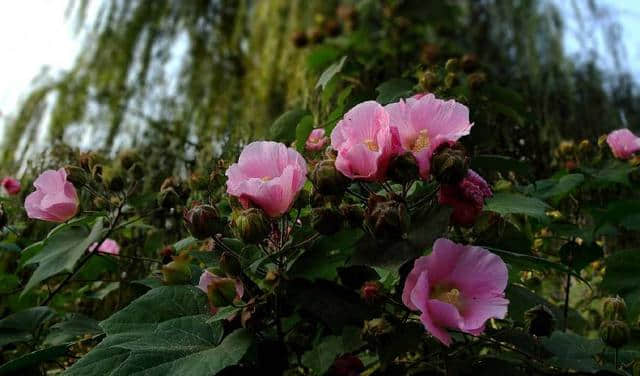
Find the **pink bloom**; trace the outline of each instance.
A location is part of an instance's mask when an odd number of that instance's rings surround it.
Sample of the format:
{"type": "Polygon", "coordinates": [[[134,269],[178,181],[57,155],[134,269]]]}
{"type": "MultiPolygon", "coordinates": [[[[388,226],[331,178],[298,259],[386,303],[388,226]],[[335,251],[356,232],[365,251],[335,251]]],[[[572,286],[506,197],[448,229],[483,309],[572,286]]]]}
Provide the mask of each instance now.
{"type": "Polygon", "coordinates": [[[634,153],[640,151],[640,137],[635,136],[629,129],[619,129],[610,133],[607,137],[607,142],[614,156],[620,159],[628,159],[632,157],[634,153]]]}
{"type": "Polygon", "coordinates": [[[461,226],[469,227],[475,223],[475,221],[482,211],[485,198],[492,197],[492,192],[489,186],[485,180],[473,170],[469,169],[465,178],[456,185],[443,184],[440,188],[439,195],[439,203],[443,205],[448,205],[453,207],[453,211],[451,215],[451,221],[461,226]]]}
{"type": "MultiPolygon", "coordinates": [[[[239,301],[243,297],[244,291],[243,283],[239,280],[234,280],[230,278],[225,277],[221,277],[208,271],[209,270],[204,270],[201,275],[199,281],[198,288],[204,292],[205,294],[209,295],[209,288],[212,284],[216,284],[227,281],[233,280],[235,284],[236,295],[235,300],[239,301]]],[[[217,307],[213,306],[212,305],[211,310],[214,315],[217,311],[217,307]]]]}
{"type": "Polygon", "coordinates": [[[48,170],[44,172],[37,178],[33,184],[37,190],[27,196],[25,202],[25,207],[28,217],[53,222],[63,222],[71,218],[77,213],[79,202],[77,193],[72,183],[67,181],[66,169],[62,168],[56,171],[54,170],[48,170]]]}
{"type": "Polygon", "coordinates": [[[440,145],[446,142],[454,142],[463,136],[468,135],[473,124],[469,122],[469,112],[467,107],[453,100],[445,101],[438,99],[432,94],[418,94],[410,98],[386,105],[385,108],[389,114],[391,126],[398,129],[401,145],[404,150],[412,153],[418,162],[420,174],[423,179],[428,179],[430,170],[430,162],[433,154],[440,145]]]}
{"type": "Polygon", "coordinates": [[[293,204],[299,192],[305,184],[307,169],[306,163],[302,156],[295,150],[287,147],[283,144],[269,141],[258,141],[247,145],[241,153],[238,162],[229,167],[226,173],[227,179],[227,193],[238,198],[246,209],[252,203],[262,209],[271,217],[277,217],[288,211],[293,204]]]}
{"type": "Polygon", "coordinates": [[[323,149],[327,142],[327,137],[325,137],[325,128],[315,128],[310,134],[305,144],[306,149],[309,151],[319,151],[323,149]]]}
{"type": "Polygon", "coordinates": [[[479,336],[484,330],[485,322],[492,318],[503,319],[506,315],[509,301],[503,297],[508,280],[507,267],[500,257],[480,247],[462,245],[443,238],[435,240],[432,254],[417,259],[412,270],[407,277],[402,295],[403,302],[409,309],[421,311],[420,319],[428,331],[446,345],[450,345],[452,340],[446,329],[453,329],[479,336]]]}
{"type": "Polygon", "coordinates": [[[1,180],[0,181],[0,185],[8,195],[15,195],[19,193],[21,188],[19,181],[14,178],[10,177],[6,177],[1,180]]]}
{"type": "Polygon", "coordinates": [[[331,145],[338,153],[336,161],[336,168],[343,174],[352,179],[359,179],[367,181],[377,181],[383,179],[390,161],[398,152],[400,148],[397,131],[389,125],[389,116],[383,107],[375,101],[367,101],[357,105],[347,112],[331,133],[331,145]]]}
{"type": "MultiPolygon", "coordinates": [[[[102,243],[97,249],[99,253],[105,253],[109,254],[118,255],[120,251],[120,247],[118,243],[114,240],[107,238],[102,243]]],[[[89,247],[89,252],[94,252],[99,243],[95,242],[89,247]]]]}

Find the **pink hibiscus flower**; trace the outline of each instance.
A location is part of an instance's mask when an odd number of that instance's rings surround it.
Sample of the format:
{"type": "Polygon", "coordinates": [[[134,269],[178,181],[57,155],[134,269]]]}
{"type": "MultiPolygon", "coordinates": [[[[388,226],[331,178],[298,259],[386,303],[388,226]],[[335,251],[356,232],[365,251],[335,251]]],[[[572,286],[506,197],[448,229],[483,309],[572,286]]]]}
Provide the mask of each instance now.
{"type": "Polygon", "coordinates": [[[635,136],[629,129],[619,129],[610,133],[607,137],[607,142],[614,156],[620,159],[628,159],[632,157],[634,153],[640,151],[640,137],[635,136]]]}
{"type": "Polygon", "coordinates": [[[36,189],[36,191],[28,195],[25,200],[25,207],[28,217],[53,222],[63,222],[73,217],[77,213],[79,202],[76,190],[72,183],[67,180],[67,174],[64,168],[57,170],[48,170],[44,172],[37,178],[33,184],[36,189]]]}

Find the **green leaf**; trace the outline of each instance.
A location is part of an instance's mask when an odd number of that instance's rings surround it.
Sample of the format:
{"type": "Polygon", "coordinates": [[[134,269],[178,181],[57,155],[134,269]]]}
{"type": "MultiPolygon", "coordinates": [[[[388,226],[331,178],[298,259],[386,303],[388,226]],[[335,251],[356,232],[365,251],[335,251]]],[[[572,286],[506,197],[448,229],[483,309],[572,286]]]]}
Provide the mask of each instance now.
{"type": "Polygon", "coordinates": [[[226,320],[233,316],[242,310],[242,308],[230,305],[223,307],[219,308],[215,315],[207,320],[207,323],[211,323],[219,321],[226,320]]]}
{"type": "Polygon", "coordinates": [[[563,198],[574,191],[577,188],[584,182],[584,174],[569,174],[563,176],[558,179],[549,179],[536,181],[535,183],[528,186],[525,192],[531,195],[542,199],[546,199],[550,198],[559,199],[563,198]]]}
{"type": "Polygon", "coordinates": [[[80,314],[70,314],[68,319],[54,325],[49,328],[49,333],[45,339],[44,343],[48,345],[57,345],[72,342],[87,335],[95,335],[100,334],[104,331],[98,326],[98,321],[80,314]]]}
{"type": "Polygon", "coordinates": [[[313,118],[310,114],[301,119],[296,128],[296,149],[301,152],[305,150],[305,145],[307,140],[309,136],[313,130],[313,118]]]}
{"type": "Polygon", "coordinates": [[[594,261],[598,260],[604,256],[603,250],[599,245],[594,242],[590,243],[586,243],[579,244],[575,242],[567,242],[561,247],[559,252],[563,263],[578,272],[594,261]]]}
{"type": "Polygon", "coordinates": [[[313,246],[300,256],[291,267],[289,274],[293,277],[300,277],[313,280],[319,278],[334,280],[337,276],[337,268],[345,265],[346,261],[351,255],[357,242],[362,236],[363,232],[358,229],[347,229],[330,236],[324,236],[317,240],[313,246]]]}
{"type": "Polygon", "coordinates": [[[60,357],[66,354],[68,345],[64,344],[47,348],[29,353],[4,364],[0,368],[0,375],[5,375],[16,374],[15,372],[31,367],[42,364],[60,357]]]}
{"type": "Polygon", "coordinates": [[[605,258],[606,268],[606,272],[601,285],[605,289],[612,293],[622,293],[640,289],[640,285],[638,282],[638,275],[640,264],[640,252],[636,250],[617,251],[605,258]]]}
{"type": "Polygon", "coordinates": [[[548,362],[562,369],[570,369],[585,372],[592,372],[596,371],[600,368],[594,358],[596,354],[602,351],[604,345],[598,340],[592,340],[573,334],[556,331],[549,338],[543,339],[544,347],[555,355],[548,362]]]}
{"type": "Polygon", "coordinates": [[[98,290],[91,293],[87,295],[87,298],[91,299],[102,300],[108,295],[112,292],[117,290],[120,286],[120,282],[110,282],[105,285],[100,287],[98,290]]]}
{"type": "Polygon", "coordinates": [[[25,342],[30,341],[35,333],[41,325],[53,317],[55,312],[48,307],[43,306],[41,307],[35,307],[14,313],[1,320],[0,321],[0,346],[16,342],[25,342]]]}
{"type": "Polygon", "coordinates": [[[591,183],[597,186],[616,184],[629,185],[629,174],[637,168],[632,166],[625,162],[614,160],[599,168],[594,168],[585,166],[580,169],[591,177],[594,181],[591,183]]]}
{"type": "Polygon", "coordinates": [[[498,213],[502,215],[515,214],[521,214],[540,219],[546,219],[546,211],[551,208],[544,202],[538,199],[525,196],[520,194],[508,193],[496,193],[495,195],[487,200],[484,207],[484,211],[490,211],[498,213]]]}
{"type": "Polygon", "coordinates": [[[38,265],[24,289],[21,296],[44,280],[63,272],[73,273],[75,264],[85,252],[91,244],[97,241],[102,237],[104,232],[102,220],[97,220],[90,232],[85,225],[77,225],[69,226],[57,232],[51,237],[47,239],[41,251],[26,262],[26,264],[33,264],[38,263],[38,265]]]}
{"type": "Polygon", "coordinates": [[[379,93],[376,99],[376,101],[383,105],[397,101],[402,98],[405,98],[411,95],[413,88],[414,84],[412,82],[405,79],[395,78],[384,82],[377,87],[376,86],[376,91],[379,93]]]}
{"type": "Polygon", "coordinates": [[[494,171],[498,171],[506,174],[512,171],[522,176],[531,176],[532,172],[532,168],[528,163],[508,157],[499,155],[479,155],[471,159],[470,165],[472,169],[477,170],[494,171]]]}
{"type": "Polygon", "coordinates": [[[220,323],[210,324],[206,322],[210,317],[206,295],[193,286],[164,286],[149,291],[128,306],[100,324],[108,336],[88,354],[66,371],[65,375],[106,375],[113,376],[138,375],[215,375],[223,369],[240,361],[252,343],[252,336],[243,329],[236,330],[220,342],[223,332],[220,323]]]}
{"type": "Polygon", "coordinates": [[[315,72],[319,72],[333,62],[335,62],[341,54],[341,51],[335,47],[324,44],[321,44],[310,52],[307,60],[307,64],[311,71],[315,72]]]}
{"type": "Polygon", "coordinates": [[[173,247],[177,253],[185,249],[198,242],[197,238],[192,237],[189,237],[182,239],[177,242],[173,244],[173,247]]]}
{"type": "MultiPolygon", "coordinates": [[[[560,328],[564,327],[564,307],[555,305],[526,288],[515,284],[509,284],[505,292],[509,302],[509,307],[508,318],[518,323],[524,324],[525,320],[524,316],[526,311],[538,305],[544,305],[551,310],[556,320],[556,328],[560,328]]],[[[586,322],[575,309],[570,309],[568,319],[568,327],[573,330],[580,330],[585,327],[586,322]]]]}
{"type": "Polygon", "coordinates": [[[351,327],[346,327],[341,336],[331,335],[322,339],[320,343],[311,350],[306,352],[302,358],[302,363],[313,370],[318,376],[326,373],[334,362],[337,357],[343,354],[353,351],[360,345],[360,341],[353,341],[352,339],[354,330],[359,335],[359,329],[351,327]]]}
{"type": "Polygon", "coordinates": [[[323,90],[331,79],[342,70],[348,56],[343,56],[339,61],[334,63],[327,68],[321,75],[315,87],[316,89],[321,87],[323,90]]]}
{"type": "Polygon", "coordinates": [[[296,137],[296,128],[301,119],[309,114],[307,110],[300,108],[295,108],[283,114],[275,120],[270,129],[270,136],[272,140],[282,142],[288,144],[294,141],[296,137]]]}

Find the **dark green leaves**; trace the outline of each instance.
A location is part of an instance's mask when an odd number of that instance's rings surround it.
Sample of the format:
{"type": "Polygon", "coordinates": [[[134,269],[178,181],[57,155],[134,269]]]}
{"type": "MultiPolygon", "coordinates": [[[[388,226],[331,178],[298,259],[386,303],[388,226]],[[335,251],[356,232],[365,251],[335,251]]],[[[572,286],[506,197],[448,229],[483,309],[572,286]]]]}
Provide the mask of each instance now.
{"type": "Polygon", "coordinates": [[[544,347],[554,355],[548,362],[560,368],[586,372],[592,372],[596,371],[600,368],[594,359],[595,355],[602,351],[603,347],[602,343],[598,340],[591,340],[574,334],[555,331],[550,338],[544,340],[544,347]]]}
{"type": "Polygon", "coordinates": [[[4,364],[0,368],[0,375],[15,375],[17,371],[42,364],[48,361],[53,360],[66,354],[68,346],[65,344],[51,347],[29,353],[4,364]]]}
{"type": "Polygon", "coordinates": [[[301,108],[295,108],[283,114],[275,120],[270,129],[270,138],[275,141],[283,142],[287,144],[293,142],[296,138],[296,128],[301,119],[307,115],[308,115],[308,111],[301,108]]]}
{"type": "Polygon", "coordinates": [[[296,127],[296,149],[301,152],[305,149],[305,145],[306,141],[313,130],[313,118],[310,114],[302,118],[296,127]]]}
{"type": "Polygon", "coordinates": [[[67,375],[108,375],[112,376],[137,375],[214,375],[223,369],[238,362],[245,354],[251,343],[251,335],[242,329],[235,331],[222,340],[222,329],[219,323],[210,324],[206,322],[210,316],[205,295],[195,287],[185,286],[165,286],[151,290],[101,324],[107,335],[101,343],[66,372],[67,375]]]}
{"type": "Polygon", "coordinates": [[[377,87],[376,90],[379,94],[376,101],[383,105],[394,102],[402,98],[410,96],[412,92],[414,84],[408,80],[399,78],[395,78],[384,82],[377,87]]]}
{"type": "Polygon", "coordinates": [[[334,63],[327,68],[321,75],[315,87],[316,89],[321,87],[323,90],[332,78],[341,71],[346,61],[347,56],[343,56],[339,61],[334,63]]]}
{"type": "Polygon", "coordinates": [[[102,219],[98,219],[90,231],[85,225],[72,225],[61,229],[46,240],[41,251],[26,261],[26,265],[33,264],[39,264],[22,292],[23,295],[41,282],[51,277],[64,272],[72,273],[75,265],[91,244],[99,240],[104,232],[102,219]]]}
{"type": "Polygon", "coordinates": [[[39,329],[43,324],[54,316],[54,311],[48,307],[34,307],[13,314],[6,317],[0,321],[0,347],[10,343],[31,341],[39,329]]]}
{"type": "Polygon", "coordinates": [[[546,211],[550,208],[547,204],[540,200],[535,198],[525,196],[520,194],[508,193],[496,193],[495,195],[487,200],[485,205],[484,210],[498,213],[502,215],[513,214],[521,214],[539,219],[543,219],[546,218],[546,211]]]}

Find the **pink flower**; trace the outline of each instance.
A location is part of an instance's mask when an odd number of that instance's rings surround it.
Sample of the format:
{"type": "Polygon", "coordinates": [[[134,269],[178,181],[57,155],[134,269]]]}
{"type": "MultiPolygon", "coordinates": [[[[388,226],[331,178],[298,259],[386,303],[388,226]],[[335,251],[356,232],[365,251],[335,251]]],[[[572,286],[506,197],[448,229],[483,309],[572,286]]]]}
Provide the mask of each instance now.
{"type": "MultiPolygon", "coordinates": [[[[120,247],[118,243],[114,240],[107,238],[100,245],[97,249],[99,253],[105,253],[109,254],[118,255],[120,251],[120,247]]],[[[99,243],[95,242],[89,247],[89,252],[94,252],[99,243]]]]}
{"type": "Polygon", "coordinates": [[[457,244],[447,239],[441,238],[435,241],[432,254],[417,259],[412,270],[407,277],[402,295],[403,302],[409,309],[421,311],[420,319],[428,331],[446,345],[450,345],[452,340],[446,329],[453,329],[479,336],[484,330],[485,322],[492,318],[502,319],[506,316],[509,301],[504,298],[504,291],[507,285],[508,277],[507,267],[500,257],[480,247],[457,244]]]}
{"type": "MultiPolygon", "coordinates": [[[[198,287],[201,290],[211,298],[213,294],[213,290],[217,288],[223,288],[228,283],[234,283],[235,287],[235,296],[234,301],[239,301],[243,297],[244,291],[243,283],[239,280],[234,279],[225,277],[221,277],[208,271],[209,270],[204,270],[200,277],[198,287]]],[[[217,311],[217,307],[214,305],[212,305],[211,310],[214,315],[217,311]]]]}
{"type": "Polygon", "coordinates": [[[635,136],[629,129],[619,129],[610,133],[607,137],[607,142],[614,156],[620,159],[628,159],[632,157],[634,153],[640,151],[640,137],[635,136]]]}
{"type": "Polygon", "coordinates": [[[226,173],[227,179],[227,193],[238,198],[244,207],[248,208],[251,203],[261,208],[271,217],[277,217],[288,211],[293,204],[299,192],[305,184],[307,169],[306,163],[302,156],[295,150],[287,147],[283,144],[269,141],[258,141],[247,145],[241,153],[238,162],[229,167],[226,173]]]}
{"type": "Polygon", "coordinates": [[[465,178],[456,185],[443,184],[440,188],[438,200],[441,205],[448,205],[453,207],[453,211],[451,215],[451,221],[461,226],[468,227],[474,224],[477,218],[481,214],[483,207],[485,198],[492,197],[492,192],[489,186],[485,180],[473,170],[469,169],[465,178]]]}
{"type": "Polygon", "coordinates": [[[27,196],[25,202],[25,207],[28,217],[53,222],[63,222],[71,218],[77,213],[79,202],[77,193],[72,183],[67,181],[67,174],[64,168],[57,170],[48,170],[44,172],[37,178],[33,184],[37,190],[27,196]]]}
{"type": "Polygon", "coordinates": [[[390,161],[398,152],[400,148],[397,131],[389,125],[389,116],[383,107],[375,101],[367,101],[357,105],[347,112],[331,133],[331,145],[338,153],[336,161],[336,168],[343,174],[352,179],[360,179],[366,181],[378,181],[384,178],[390,161]]]}
{"type": "Polygon", "coordinates": [[[389,114],[391,126],[398,129],[401,145],[404,150],[413,154],[417,161],[422,179],[428,179],[430,170],[430,161],[433,154],[440,145],[446,142],[454,142],[463,136],[468,135],[473,124],[469,122],[469,112],[467,107],[453,100],[445,101],[438,99],[432,94],[418,94],[410,98],[386,105],[385,108],[389,114]]]}
{"type": "Polygon", "coordinates": [[[310,134],[305,144],[306,149],[309,151],[319,151],[323,149],[327,142],[327,137],[325,137],[325,129],[321,128],[315,128],[310,134]]]}
{"type": "Polygon", "coordinates": [[[10,177],[6,177],[1,180],[0,181],[0,185],[8,195],[15,195],[19,193],[21,188],[20,182],[14,178],[10,177]]]}

